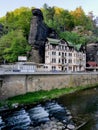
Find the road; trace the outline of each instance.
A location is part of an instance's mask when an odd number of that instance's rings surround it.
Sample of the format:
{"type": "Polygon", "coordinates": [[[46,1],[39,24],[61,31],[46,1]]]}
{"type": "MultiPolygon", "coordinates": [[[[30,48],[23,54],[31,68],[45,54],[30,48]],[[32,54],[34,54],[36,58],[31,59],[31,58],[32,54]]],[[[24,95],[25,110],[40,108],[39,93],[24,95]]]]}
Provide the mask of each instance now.
{"type": "Polygon", "coordinates": [[[36,75],[40,75],[38,74],[43,75],[43,74],[46,75],[59,75],[57,74],[62,75],[67,75],[71,74],[72,75],[77,74],[81,75],[79,74],[85,74],[83,75],[88,74],[98,74],[98,72],[92,72],[94,71],[90,72],[49,72],[51,71],[44,72],[46,71],[42,72],[43,71],[39,72],[23,72],[19,71],[21,72],[16,72],[10,71],[0,70],[0,75],[3,75],[1,76],[6,75],[33,75],[31,74],[36,75]]]}

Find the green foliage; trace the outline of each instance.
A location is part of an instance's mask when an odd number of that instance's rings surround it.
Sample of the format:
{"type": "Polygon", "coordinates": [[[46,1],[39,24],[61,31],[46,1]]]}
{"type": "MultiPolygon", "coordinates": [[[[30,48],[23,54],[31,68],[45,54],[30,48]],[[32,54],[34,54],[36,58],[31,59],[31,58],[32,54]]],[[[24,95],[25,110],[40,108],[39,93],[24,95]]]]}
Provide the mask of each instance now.
{"type": "Polygon", "coordinates": [[[79,25],[83,26],[86,30],[93,30],[93,23],[91,19],[92,18],[90,18],[87,16],[86,15],[82,8],[83,7],[79,7],[77,8],[73,11],[70,12],[73,17],[74,22],[75,26],[79,26],[79,25]]]}
{"type": "Polygon", "coordinates": [[[74,87],[75,88],[69,87],[71,88],[67,88],[55,89],[48,91],[42,90],[35,92],[31,92],[26,94],[13,97],[8,99],[7,102],[7,103],[11,105],[11,104],[15,103],[24,104],[28,104],[38,102],[44,100],[51,99],[61,96],[61,95],[71,93],[76,91],[77,90],[83,89],[85,87],[76,87],[78,88],[74,87]]]}
{"type": "Polygon", "coordinates": [[[28,37],[30,26],[31,17],[32,17],[31,9],[24,7],[19,8],[21,9],[17,9],[12,12],[7,12],[5,17],[1,18],[0,21],[4,26],[8,27],[8,31],[19,29],[21,29],[26,37],[28,37]]]}
{"type": "Polygon", "coordinates": [[[31,9],[24,7],[20,7],[22,8],[17,9],[12,12],[7,12],[6,16],[1,18],[0,19],[0,24],[1,22],[4,26],[4,32],[5,36],[4,34],[0,39],[0,61],[1,63],[4,59],[8,62],[12,62],[17,61],[17,57],[20,55],[26,55],[26,51],[27,52],[29,51],[31,47],[28,45],[28,41],[27,43],[30,27],[30,23],[32,15],[31,10],[31,9]]]}
{"type": "Polygon", "coordinates": [[[69,94],[77,91],[88,89],[93,88],[97,86],[98,86],[98,84],[95,84],[91,85],[79,86],[75,87],[63,88],[59,89],[55,88],[57,89],[53,89],[49,91],[42,90],[34,92],[30,92],[22,95],[17,95],[19,96],[12,97],[8,99],[3,102],[4,101],[0,102],[0,104],[1,106],[6,104],[7,105],[11,108],[11,105],[14,103],[19,103],[19,105],[22,104],[26,105],[27,104],[37,103],[41,101],[46,101],[44,100],[52,99],[56,98],[65,94],[69,94]]]}
{"type": "Polygon", "coordinates": [[[86,40],[85,37],[82,36],[74,32],[70,32],[66,31],[67,32],[61,32],[60,34],[60,38],[61,38],[73,43],[74,44],[85,44],[86,40]]]}
{"type": "Polygon", "coordinates": [[[45,21],[46,24],[50,27],[54,28],[57,32],[60,31],[61,27],[62,27],[64,31],[65,29],[65,28],[69,30],[70,30],[74,27],[74,23],[73,18],[69,11],[67,10],[61,9],[63,8],[53,7],[47,7],[49,6],[45,4],[43,9],[42,9],[45,21]]]}
{"type": "Polygon", "coordinates": [[[26,39],[23,35],[23,32],[20,30],[17,31],[17,30],[13,31],[12,31],[0,38],[2,39],[0,39],[1,53],[3,54],[2,57],[4,59],[8,62],[13,62],[17,61],[18,57],[18,56],[22,55],[26,55],[27,53],[31,48],[28,44],[26,39]]]}

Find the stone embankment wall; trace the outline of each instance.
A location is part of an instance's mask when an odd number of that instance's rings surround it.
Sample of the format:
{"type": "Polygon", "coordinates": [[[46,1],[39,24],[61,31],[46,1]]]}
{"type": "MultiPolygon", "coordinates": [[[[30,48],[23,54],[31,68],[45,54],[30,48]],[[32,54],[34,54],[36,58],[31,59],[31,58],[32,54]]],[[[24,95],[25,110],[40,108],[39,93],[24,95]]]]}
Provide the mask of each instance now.
{"type": "Polygon", "coordinates": [[[83,74],[37,74],[19,75],[15,74],[13,75],[5,75],[2,77],[1,75],[0,86],[0,100],[5,99],[9,97],[15,96],[17,95],[24,94],[28,92],[31,92],[41,90],[50,90],[56,88],[72,87],[76,87],[80,86],[89,85],[97,84],[98,82],[98,74],[84,73],[86,74],[81,73],[83,74]]]}

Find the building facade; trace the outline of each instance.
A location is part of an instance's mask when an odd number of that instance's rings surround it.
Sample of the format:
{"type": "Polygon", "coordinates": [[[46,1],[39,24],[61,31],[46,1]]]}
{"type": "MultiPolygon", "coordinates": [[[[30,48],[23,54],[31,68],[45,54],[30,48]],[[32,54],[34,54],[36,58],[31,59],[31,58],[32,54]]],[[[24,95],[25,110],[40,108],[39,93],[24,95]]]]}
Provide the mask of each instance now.
{"type": "Polygon", "coordinates": [[[77,50],[75,46],[69,45],[71,44],[67,42],[67,41],[55,39],[49,38],[48,37],[45,45],[45,64],[44,66],[45,70],[50,71],[64,71],[68,72],[83,71],[85,70],[86,62],[86,54],[84,52],[77,50]]]}

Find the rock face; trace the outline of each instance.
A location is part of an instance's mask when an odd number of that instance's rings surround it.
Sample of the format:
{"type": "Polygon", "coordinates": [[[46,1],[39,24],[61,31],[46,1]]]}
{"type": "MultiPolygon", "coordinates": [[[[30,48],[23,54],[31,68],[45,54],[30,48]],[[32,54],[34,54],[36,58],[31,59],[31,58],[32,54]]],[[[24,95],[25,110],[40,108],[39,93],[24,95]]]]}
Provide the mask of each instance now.
{"type": "Polygon", "coordinates": [[[56,37],[56,35],[55,31],[54,31],[45,25],[43,21],[43,15],[40,9],[33,9],[32,12],[33,16],[31,22],[30,30],[29,39],[29,43],[32,47],[31,56],[30,60],[37,63],[43,63],[44,61],[44,57],[45,53],[44,55],[45,49],[45,41],[48,36],[52,37],[56,37]]]}
{"type": "Polygon", "coordinates": [[[38,9],[34,9],[32,10],[33,16],[31,22],[30,32],[29,37],[29,45],[30,43],[32,47],[31,56],[32,54],[31,59],[32,61],[37,63],[41,63],[44,62],[44,48],[45,40],[48,35],[48,28],[43,22],[43,16],[42,12],[38,9]]]}
{"type": "Polygon", "coordinates": [[[92,44],[88,44],[86,48],[87,58],[87,63],[89,61],[93,61],[97,63],[98,65],[98,43],[90,43],[92,44]]]}

